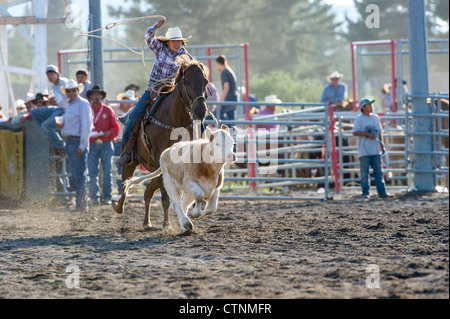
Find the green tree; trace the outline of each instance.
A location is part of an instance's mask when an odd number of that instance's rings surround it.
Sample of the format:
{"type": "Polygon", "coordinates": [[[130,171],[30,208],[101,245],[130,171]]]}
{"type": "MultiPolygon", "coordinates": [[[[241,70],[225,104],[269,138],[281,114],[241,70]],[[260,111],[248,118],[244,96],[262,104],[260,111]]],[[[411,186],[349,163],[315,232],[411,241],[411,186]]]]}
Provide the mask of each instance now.
{"type": "MultiPolygon", "coordinates": [[[[267,74],[275,81],[284,81],[286,77],[281,74],[289,74],[293,81],[298,81],[313,78],[323,81],[330,72],[344,66],[335,64],[336,57],[341,64],[344,60],[342,50],[347,45],[336,35],[339,24],[335,23],[335,16],[330,6],[322,0],[313,1],[303,0],[251,0],[243,2],[238,1],[200,0],[182,0],[148,1],[130,0],[133,6],[121,7],[109,7],[109,13],[120,20],[138,16],[161,15],[166,17],[166,24],[161,32],[165,32],[167,27],[179,26],[185,35],[194,35],[188,44],[195,45],[234,44],[249,43],[249,72],[252,79],[257,79],[267,74]],[[277,80],[274,76],[279,74],[281,78],[277,80]]],[[[156,20],[144,20],[124,25],[124,39],[136,46],[142,45],[145,29],[156,22],[156,20]]],[[[214,49],[213,54],[223,54],[214,49]]],[[[320,93],[313,99],[318,101],[320,93]]],[[[278,94],[273,91],[267,94],[278,94]]]]}
{"type": "MultiPolygon", "coordinates": [[[[391,1],[381,0],[353,0],[355,6],[359,14],[359,19],[353,21],[347,17],[346,20],[348,24],[348,32],[342,35],[351,41],[391,39],[408,39],[408,0],[395,0],[391,1]],[[379,28],[368,28],[366,24],[366,20],[371,13],[366,11],[369,5],[374,5],[378,6],[380,13],[380,24],[379,28]]],[[[426,6],[427,34],[429,38],[434,38],[445,37],[445,35],[439,32],[437,26],[438,22],[437,17],[441,19],[441,22],[446,23],[448,28],[448,14],[449,2],[441,0],[427,0],[426,6]]]]}

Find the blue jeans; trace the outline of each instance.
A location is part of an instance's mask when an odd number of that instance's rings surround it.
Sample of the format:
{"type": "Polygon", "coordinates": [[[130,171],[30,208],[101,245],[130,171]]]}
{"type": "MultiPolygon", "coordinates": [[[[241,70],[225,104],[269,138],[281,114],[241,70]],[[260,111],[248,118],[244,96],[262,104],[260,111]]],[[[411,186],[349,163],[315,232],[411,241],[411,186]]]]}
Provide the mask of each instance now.
{"type": "MultiPolygon", "coordinates": [[[[123,169],[121,166],[117,166],[117,170],[119,177],[116,181],[116,183],[118,187],[118,194],[121,195],[122,193],[122,182],[121,177],[123,169]]],[[[118,142],[114,142],[114,156],[116,156],[120,157],[122,145],[122,142],[120,141],[118,142]]]]}
{"type": "Polygon", "coordinates": [[[128,121],[125,128],[123,136],[124,145],[126,146],[128,142],[134,127],[139,119],[142,117],[146,110],[149,104],[147,103],[142,102],[144,101],[148,101],[152,100],[150,96],[151,92],[146,90],[139,100],[137,104],[135,106],[129,113],[128,117],[128,121]]]}
{"type": "Polygon", "coordinates": [[[76,208],[79,209],[88,208],[87,199],[87,188],[88,184],[87,175],[87,156],[88,152],[86,148],[83,152],[81,156],[77,156],[76,153],[79,147],[80,139],[79,137],[69,137],[66,142],[66,152],[68,157],[70,170],[72,177],[73,186],[75,191],[76,199],[76,208]]]}
{"type": "Polygon", "coordinates": [[[375,183],[379,197],[386,194],[385,182],[384,184],[382,169],[381,164],[381,155],[375,155],[373,156],[364,156],[359,158],[360,162],[360,171],[361,179],[362,195],[369,195],[370,183],[369,167],[372,167],[375,183]]]}
{"type": "Polygon", "coordinates": [[[58,133],[58,128],[55,121],[55,116],[62,116],[65,112],[65,108],[47,107],[38,107],[31,110],[30,114],[32,118],[43,130],[51,145],[58,149],[64,148],[64,141],[58,133]]]}
{"type": "Polygon", "coordinates": [[[102,196],[103,201],[111,200],[112,184],[112,158],[114,150],[112,141],[106,141],[99,145],[95,143],[90,143],[90,148],[88,156],[89,184],[89,192],[91,201],[95,203],[99,202],[100,191],[99,190],[99,162],[102,166],[103,175],[102,196]]]}
{"type": "Polygon", "coordinates": [[[220,116],[219,114],[220,120],[235,120],[236,116],[236,106],[232,105],[222,105],[220,109],[220,116]]]}

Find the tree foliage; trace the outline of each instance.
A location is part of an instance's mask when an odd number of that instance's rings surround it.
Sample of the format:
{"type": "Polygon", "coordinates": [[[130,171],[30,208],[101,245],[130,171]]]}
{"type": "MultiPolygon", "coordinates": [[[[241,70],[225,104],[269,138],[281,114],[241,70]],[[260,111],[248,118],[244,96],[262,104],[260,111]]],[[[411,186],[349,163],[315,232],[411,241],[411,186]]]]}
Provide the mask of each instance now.
{"type": "MultiPolygon", "coordinates": [[[[306,0],[259,0],[237,1],[202,0],[185,0],[145,1],[133,0],[133,6],[110,8],[110,14],[118,18],[128,18],[142,15],[137,8],[145,11],[145,15],[162,15],[166,17],[166,24],[160,32],[165,32],[167,27],[179,26],[185,35],[194,35],[188,43],[193,45],[218,44],[234,44],[249,43],[249,73],[257,78],[271,72],[275,74],[288,74],[294,81],[311,77],[324,79],[335,68],[333,56],[339,54],[340,50],[344,44],[336,36],[336,29],[340,25],[335,23],[335,16],[331,10],[331,6],[320,0],[314,2],[306,0]]],[[[136,46],[141,43],[145,29],[149,26],[149,20],[126,26],[127,39],[134,39],[136,46]]]]}
{"type": "MultiPolygon", "coordinates": [[[[184,35],[192,35],[189,45],[241,44],[248,43],[250,86],[251,93],[261,99],[270,94],[276,94],[285,101],[318,101],[327,75],[336,70],[344,74],[344,80],[349,79],[351,74],[349,41],[359,41],[385,39],[408,39],[408,0],[353,0],[359,17],[355,20],[347,18],[344,27],[337,22],[336,14],[332,7],[323,0],[258,0],[236,1],[211,0],[123,0],[108,7],[108,14],[116,21],[150,15],[164,15],[167,20],[159,34],[163,35],[168,27],[179,26],[184,35]],[[366,10],[368,4],[376,4],[380,9],[380,28],[367,28],[365,22],[369,14],[366,10]]],[[[136,63],[105,63],[104,67],[107,89],[116,93],[132,82],[144,87],[148,79],[151,62],[144,67],[136,63]]],[[[57,64],[56,51],[63,49],[87,49],[88,37],[76,38],[72,36],[81,29],[69,29],[61,25],[48,25],[48,63],[57,64]]],[[[449,0],[426,0],[428,38],[448,38],[449,0]]],[[[103,32],[104,36],[113,38],[134,47],[142,47],[144,39],[144,31],[158,21],[154,19],[146,19],[123,25],[118,28],[103,32]]],[[[9,36],[10,65],[31,66],[31,59],[13,53],[30,50],[20,36],[10,31],[9,36]]],[[[64,16],[64,9],[59,0],[49,0],[49,18],[64,16]]],[[[381,62],[374,61],[368,71],[382,73],[386,71],[381,62]]],[[[234,55],[232,51],[213,50],[212,55],[234,55]]],[[[116,47],[113,42],[103,41],[103,48],[116,47]]],[[[145,57],[153,57],[153,53],[149,52],[145,57]]],[[[83,14],[90,9],[82,7],[83,14]]],[[[25,80],[17,76],[20,81],[25,80]]]]}
{"type": "MultiPolygon", "coordinates": [[[[355,21],[348,17],[346,19],[348,26],[348,32],[344,33],[344,37],[351,41],[395,39],[408,39],[408,0],[394,0],[390,1],[382,0],[353,0],[356,9],[359,14],[359,18],[355,21]],[[380,11],[380,24],[379,28],[368,28],[366,25],[366,20],[371,13],[365,11],[370,4],[376,5],[380,11]]],[[[429,38],[445,37],[445,34],[441,34],[436,27],[438,23],[437,17],[441,18],[444,23],[446,22],[448,28],[448,10],[449,4],[448,0],[428,0],[426,3],[426,12],[427,34],[429,38]],[[447,10],[444,12],[440,11],[447,10]]]]}

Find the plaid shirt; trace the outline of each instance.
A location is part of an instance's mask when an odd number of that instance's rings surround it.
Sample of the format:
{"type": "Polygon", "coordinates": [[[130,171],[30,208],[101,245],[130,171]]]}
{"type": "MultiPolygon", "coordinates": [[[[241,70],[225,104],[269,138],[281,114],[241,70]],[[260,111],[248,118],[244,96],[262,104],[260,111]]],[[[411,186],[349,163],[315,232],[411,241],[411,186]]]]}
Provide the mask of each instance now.
{"type": "Polygon", "coordinates": [[[156,38],[156,32],[158,29],[156,25],[150,27],[146,30],[145,39],[148,46],[155,54],[156,57],[150,76],[149,86],[153,85],[155,82],[169,77],[174,77],[178,71],[179,65],[174,63],[177,57],[185,53],[190,59],[194,59],[183,46],[179,51],[175,52],[170,51],[167,45],[157,39],[156,38]]]}

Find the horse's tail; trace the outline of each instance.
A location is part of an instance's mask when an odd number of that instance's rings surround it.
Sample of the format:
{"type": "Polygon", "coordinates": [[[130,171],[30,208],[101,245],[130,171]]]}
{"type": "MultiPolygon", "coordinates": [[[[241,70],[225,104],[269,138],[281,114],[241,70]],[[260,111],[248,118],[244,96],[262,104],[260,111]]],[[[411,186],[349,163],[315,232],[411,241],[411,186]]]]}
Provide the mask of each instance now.
{"type": "Polygon", "coordinates": [[[126,195],[135,185],[138,185],[147,180],[156,178],[157,177],[161,175],[161,168],[159,167],[155,172],[139,177],[132,177],[124,181],[123,183],[125,186],[125,191],[126,195]]]}

